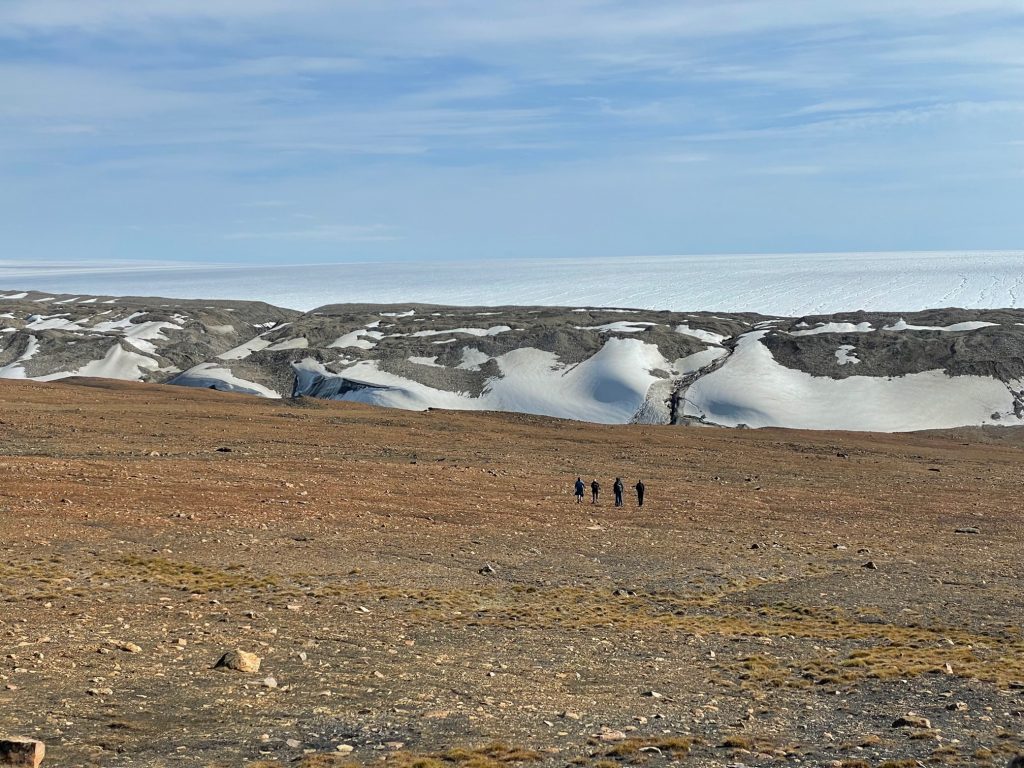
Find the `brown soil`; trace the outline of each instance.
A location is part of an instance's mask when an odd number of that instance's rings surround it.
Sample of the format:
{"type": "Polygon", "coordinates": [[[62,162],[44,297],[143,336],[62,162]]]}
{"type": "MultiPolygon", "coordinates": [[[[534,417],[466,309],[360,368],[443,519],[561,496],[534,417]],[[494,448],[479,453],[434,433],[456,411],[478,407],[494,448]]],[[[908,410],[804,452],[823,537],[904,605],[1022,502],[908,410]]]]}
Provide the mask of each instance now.
{"type": "Polygon", "coordinates": [[[0,382],[0,733],[41,738],[48,746],[47,765],[72,766],[394,765],[399,768],[662,765],[1000,766],[1022,746],[1024,651],[1020,542],[1024,534],[1024,439],[1014,430],[895,436],[863,434],[597,426],[516,415],[397,412],[323,401],[271,401],[170,387],[81,381],[58,384],[0,382]],[[258,653],[264,661],[256,674],[211,669],[223,652],[235,648],[258,653]],[[611,506],[614,476],[647,483],[647,505],[611,506]],[[577,474],[602,482],[601,505],[575,505],[571,488],[577,474]],[[895,719],[912,713],[929,719],[931,728],[893,728],[895,719]]]}

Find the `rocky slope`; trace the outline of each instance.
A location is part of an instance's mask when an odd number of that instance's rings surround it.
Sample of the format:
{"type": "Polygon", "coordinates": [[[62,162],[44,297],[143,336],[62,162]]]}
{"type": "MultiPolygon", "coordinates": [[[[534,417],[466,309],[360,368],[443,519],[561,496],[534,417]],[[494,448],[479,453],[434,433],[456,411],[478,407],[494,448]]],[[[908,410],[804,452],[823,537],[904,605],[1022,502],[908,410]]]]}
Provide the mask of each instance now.
{"type": "Polygon", "coordinates": [[[0,297],[0,377],[48,380],[78,375],[173,383],[275,397],[310,396],[413,409],[437,408],[512,411],[607,423],[702,423],[738,426],[898,431],[971,425],[1024,423],[1024,311],[939,309],[913,313],[851,313],[778,319],[749,313],[722,314],[586,308],[452,307],[425,305],[329,305],[305,314],[260,303],[68,296],[8,292],[0,297]]]}

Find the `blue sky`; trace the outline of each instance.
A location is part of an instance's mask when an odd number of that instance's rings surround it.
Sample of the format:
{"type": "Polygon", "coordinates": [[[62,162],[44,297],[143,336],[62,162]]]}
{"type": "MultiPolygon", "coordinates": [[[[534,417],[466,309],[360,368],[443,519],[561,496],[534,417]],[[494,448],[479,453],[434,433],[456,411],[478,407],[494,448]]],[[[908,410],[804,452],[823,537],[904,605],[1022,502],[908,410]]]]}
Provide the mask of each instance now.
{"type": "Polygon", "coordinates": [[[0,16],[0,260],[101,259],[297,263],[364,260],[530,258],[741,252],[1021,248],[1024,236],[1024,0],[494,0],[1,0],[0,16]]]}

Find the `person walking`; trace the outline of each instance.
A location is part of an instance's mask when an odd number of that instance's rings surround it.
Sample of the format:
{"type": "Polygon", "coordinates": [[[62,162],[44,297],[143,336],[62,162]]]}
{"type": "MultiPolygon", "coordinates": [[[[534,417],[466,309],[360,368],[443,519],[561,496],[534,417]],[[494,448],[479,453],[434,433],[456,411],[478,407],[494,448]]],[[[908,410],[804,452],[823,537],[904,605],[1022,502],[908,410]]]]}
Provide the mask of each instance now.
{"type": "Polygon", "coordinates": [[[620,477],[616,477],[613,485],[613,489],[615,502],[614,501],[616,507],[623,507],[623,496],[624,486],[620,477]]]}
{"type": "Polygon", "coordinates": [[[600,485],[598,481],[594,479],[591,484],[592,500],[592,504],[597,504],[600,490],[600,485]]]}
{"type": "Polygon", "coordinates": [[[635,486],[635,490],[637,495],[638,506],[641,507],[643,506],[644,500],[645,487],[643,481],[639,480],[635,486]]]}
{"type": "Polygon", "coordinates": [[[576,499],[577,504],[582,504],[585,491],[585,487],[584,483],[580,477],[578,477],[575,483],[574,492],[576,499]]]}

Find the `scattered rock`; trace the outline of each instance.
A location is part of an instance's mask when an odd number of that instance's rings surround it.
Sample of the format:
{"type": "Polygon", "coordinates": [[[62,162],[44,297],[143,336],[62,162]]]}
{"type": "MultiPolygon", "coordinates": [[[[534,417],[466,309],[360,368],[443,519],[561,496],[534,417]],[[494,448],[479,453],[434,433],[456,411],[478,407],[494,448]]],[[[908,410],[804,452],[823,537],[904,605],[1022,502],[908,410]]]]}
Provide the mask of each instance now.
{"type": "Polygon", "coordinates": [[[599,733],[595,735],[600,741],[607,742],[611,742],[622,741],[626,739],[627,735],[624,731],[611,729],[604,727],[599,733]]]}
{"type": "Polygon", "coordinates": [[[892,723],[892,728],[911,728],[925,730],[931,730],[931,724],[928,719],[911,713],[898,718],[892,723]]]}
{"type": "Polygon", "coordinates": [[[877,570],[878,566],[874,562],[869,560],[860,567],[871,570],[877,570]]]}
{"type": "Polygon", "coordinates": [[[645,697],[658,699],[663,698],[663,694],[653,690],[650,690],[640,694],[645,697]]]}
{"type": "Polygon", "coordinates": [[[977,535],[981,533],[980,529],[976,527],[963,527],[955,529],[955,534],[960,534],[977,535]]]}
{"type": "Polygon", "coordinates": [[[0,766],[15,766],[19,768],[37,768],[45,757],[45,745],[40,741],[25,738],[12,737],[8,738],[0,738],[0,766]]]}
{"type": "Polygon", "coordinates": [[[87,694],[91,696],[106,696],[113,695],[114,691],[110,688],[90,688],[86,690],[87,694]]]}
{"type": "Polygon", "coordinates": [[[128,642],[121,642],[116,644],[117,649],[123,651],[130,653],[136,654],[142,652],[142,648],[138,645],[134,643],[128,642]]]}
{"type": "Polygon", "coordinates": [[[960,701],[959,702],[951,703],[946,706],[947,711],[967,711],[968,707],[967,703],[960,701]]]}
{"type": "Polygon", "coordinates": [[[491,564],[487,563],[483,567],[478,570],[481,575],[495,575],[497,571],[491,564]]]}
{"type": "Polygon", "coordinates": [[[259,671],[262,659],[259,656],[253,653],[235,649],[224,653],[214,666],[215,669],[221,668],[250,673],[255,673],[259,671]]]}
{"type": "Polygon", "coordinates": [[[285,743],[289,748],[296,749],[300,748],[303,744],[301,742],[295,739],[288,739],[285,743]]]}
{"type": "Polygon", "coordinates": [[[272,689],[276,689],[278,686],[278,681],[272,676],[268,676],[262,681],[262,685],[267,688],[272,689]]]}
{"type": "Polygon", "coordinates": [[[351,754],[354,750],[354,746],[347,744],[338,744],[335,749],[338,753],[345,754],[351,754]]]}
{"type": "Polygon", "coordinates": [[[233,450],[231,447],[221,446],[223,447],[219,447],[215,450],[218,452],[226,453],[233,452],[233,450]]]}

